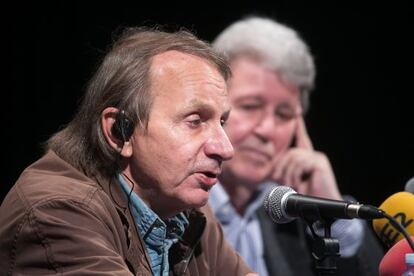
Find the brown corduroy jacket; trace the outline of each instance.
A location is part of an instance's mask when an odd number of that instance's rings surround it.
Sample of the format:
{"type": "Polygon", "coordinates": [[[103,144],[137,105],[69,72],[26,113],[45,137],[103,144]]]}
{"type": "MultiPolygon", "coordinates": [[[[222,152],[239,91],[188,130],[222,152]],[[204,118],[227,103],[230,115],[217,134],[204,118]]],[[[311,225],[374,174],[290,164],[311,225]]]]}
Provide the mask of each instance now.
{"type": "MultiPolygon", "coordinates": [[[[74,275],[152,275],[150,264],[142,239],[139,235],[127,204],[126,198],[118,183],[88,178],[49,150],[46,155],[27,168],[5,198],[0,208],[0,275],[44,275],[49,274],[74,275]]],[[[172,247],[169,252],[170,275],[244,275],[250,271],[239,255],[225,242],[221,228],[208,207],[197,210],[189,210],[186,214],[190,223],[184,234],[183,239],[172,247]]]]}

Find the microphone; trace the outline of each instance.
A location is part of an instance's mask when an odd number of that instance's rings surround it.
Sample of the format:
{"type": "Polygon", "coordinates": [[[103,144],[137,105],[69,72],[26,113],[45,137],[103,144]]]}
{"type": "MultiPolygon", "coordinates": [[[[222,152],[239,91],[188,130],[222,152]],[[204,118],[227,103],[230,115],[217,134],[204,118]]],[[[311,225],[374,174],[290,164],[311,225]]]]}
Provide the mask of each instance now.
{"type": "Polygon", "coordinates": [[[388,251],[383,257],[380,263],[379,268],[379,276],[401,276],[404,271],[406,267],[405,262],[405,254],[413,252],[406,239],[401,240],[391,247],[388,251]]]}
{"type": "Polygon", "coordinates": [[[404,190],[413,194],[414,194],[414,177],[412,178],[406,183],[405,188],[404,190]]]}
{"type": "Polygon", "coordinates": [[[298,194],[292,188],[285,186],[276,186],[266,193],[263,204],[266,211],[273,221],[277,223],[287,223],[298,217],[317,220],[322,218],[325,219],[348,219],[359,218],[366,219],[383,218],[384,216],[382,211],[373,206],[337,200],[328,199],[298,194]]]}
{"type": "MultiPolygon", "coordinates": [[[[386,213],[395,218],[395,219],[408,233],[408,235],[414,235],[414,196],[411,192],[404,191],[392,195],[385,200],[379,208],[383,210],[386,213]]],[[[397,242],[404,238],[400,231],[387,219],[375,219],[372,223],[375,231],[382,242],[389,247],[393,245],[397,242]]]]}

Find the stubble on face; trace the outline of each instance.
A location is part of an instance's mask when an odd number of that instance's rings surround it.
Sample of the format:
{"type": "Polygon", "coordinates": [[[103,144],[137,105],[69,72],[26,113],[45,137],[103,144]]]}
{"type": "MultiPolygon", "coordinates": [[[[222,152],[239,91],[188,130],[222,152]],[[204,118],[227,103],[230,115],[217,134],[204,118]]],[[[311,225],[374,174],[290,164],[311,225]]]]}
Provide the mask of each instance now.
{"type": "Polygon", "coordinates": [[[151,69],[151,87],[154,97],[152,108],[150,113],[147,132],[143,133],[137,133],[134,138],[134,156],[130,168],[135,180],[140,182],[137,186],[137,193],[148,205],[162,217],[166,217],[192,207],[199,207],[207,203],[209,190],[215,184],[220,168],[221,161],[206,154],[206,148],[217,132],[222,117],[229,112],[230,106],[227,95],[226,85],[223,78],[214,67],[201,58],[178,52],[173,51],[154,56],[151,69]]]}

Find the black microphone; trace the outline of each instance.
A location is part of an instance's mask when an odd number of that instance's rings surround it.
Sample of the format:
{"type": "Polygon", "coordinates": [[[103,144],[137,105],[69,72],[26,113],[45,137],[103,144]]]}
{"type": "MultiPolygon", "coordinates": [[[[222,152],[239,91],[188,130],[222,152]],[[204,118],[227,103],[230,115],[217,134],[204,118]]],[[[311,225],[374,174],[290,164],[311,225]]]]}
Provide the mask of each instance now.
{"type": "Polygon", "coordinates": [[[384,218],[383,211],[371,205],[365,205],[343,201],[322,198],[297,194],[292,188],[285,186],[275,186],[274,188],[267,192],[263,204],[266,211],[273,221],[277,223],[286,223],[291,221],[297,217],[316,220],[325,219],[347,219],[360,218],[365,219],[384,218]]]}

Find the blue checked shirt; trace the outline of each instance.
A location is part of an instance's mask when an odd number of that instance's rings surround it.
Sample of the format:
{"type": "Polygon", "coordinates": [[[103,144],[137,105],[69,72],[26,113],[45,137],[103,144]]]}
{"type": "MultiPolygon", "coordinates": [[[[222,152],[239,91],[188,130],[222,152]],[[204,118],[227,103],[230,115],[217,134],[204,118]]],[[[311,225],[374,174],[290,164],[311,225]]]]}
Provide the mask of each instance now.
{"type": "Polygon", "coordinates": [[[172,245],[180,239],[189,223],[186,217],[181,213],[171,218],[164,221],[159,218],[157,214],[150,209],[134,191],[130,194],[131,188],[122,176],[119,174],[118,179],[126,196],[131,196],[130,201],[132,214],[140,234],[144,241],[150,258],[153,275],[169,276],[169,272],[168,251],[172,245]]]}

